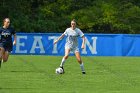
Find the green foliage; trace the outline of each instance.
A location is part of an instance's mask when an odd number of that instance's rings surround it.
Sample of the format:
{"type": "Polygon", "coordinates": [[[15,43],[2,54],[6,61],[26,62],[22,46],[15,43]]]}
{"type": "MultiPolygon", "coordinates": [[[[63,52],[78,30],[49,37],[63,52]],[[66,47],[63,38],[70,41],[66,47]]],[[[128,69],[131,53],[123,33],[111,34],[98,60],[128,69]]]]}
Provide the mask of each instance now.
{"type": "MultiPolygon", "coordinates": [[[[133,34],[140,33],[139,28],[140,30],[140,1],[136,0],[11,0],[9,1],[1,0],[0,5],[0,19],[3,20],[6,17],[10,17],[12,21],[12,26],[14,26],[17,32],[64,32],[65,29],[70,26],[70,22],[73,18],[77,20],[77,24],[79,28],[88,33],[129,33],[133,34]]],[[[2,24],[2,21],[0,23],[2,24]]]]}

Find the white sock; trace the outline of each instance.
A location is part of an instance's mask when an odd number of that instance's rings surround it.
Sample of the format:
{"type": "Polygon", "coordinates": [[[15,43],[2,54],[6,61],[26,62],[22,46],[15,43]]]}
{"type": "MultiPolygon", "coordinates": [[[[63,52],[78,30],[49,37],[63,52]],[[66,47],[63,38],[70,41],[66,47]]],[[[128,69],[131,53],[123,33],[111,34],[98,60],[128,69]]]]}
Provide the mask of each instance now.
{"type": "Polygon", "coordinates": [[[1,63],[4,63],[2,58],[1,63]]]}
{"type": "Polygon", "coordinates": [[[66,60],[63,56],[60,66],[60,67],[64,67],[63,66],[66,60]]]}
{"type": "Polygon", "coordinates": [[[83,61],[80,65],[82,72],[85,72],[83,63],[83,61]]]}

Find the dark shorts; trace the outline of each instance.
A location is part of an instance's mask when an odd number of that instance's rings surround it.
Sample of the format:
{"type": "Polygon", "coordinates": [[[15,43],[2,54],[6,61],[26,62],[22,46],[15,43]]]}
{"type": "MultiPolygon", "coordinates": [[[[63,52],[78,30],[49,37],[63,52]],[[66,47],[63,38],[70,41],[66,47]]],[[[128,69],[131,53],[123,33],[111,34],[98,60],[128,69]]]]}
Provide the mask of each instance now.
{"type": "Polygon", "coordinates": [[[11,43],[1,43],[0,41],[0,47],[4,48],[5,50],[6,51],[11,52],[13,48],[13,44],[11,43]]]}

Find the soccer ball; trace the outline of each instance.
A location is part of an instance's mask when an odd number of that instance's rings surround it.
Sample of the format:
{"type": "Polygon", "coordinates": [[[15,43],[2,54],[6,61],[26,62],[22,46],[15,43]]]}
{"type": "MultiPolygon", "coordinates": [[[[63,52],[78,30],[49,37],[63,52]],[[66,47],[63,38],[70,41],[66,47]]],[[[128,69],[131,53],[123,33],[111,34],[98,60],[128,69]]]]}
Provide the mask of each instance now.
{"type": "Polygon", "coordinates": [[[59,68],[56,69],[55,73],[58,74],[63,74],[63,69],[59,67],[59,68]]]}

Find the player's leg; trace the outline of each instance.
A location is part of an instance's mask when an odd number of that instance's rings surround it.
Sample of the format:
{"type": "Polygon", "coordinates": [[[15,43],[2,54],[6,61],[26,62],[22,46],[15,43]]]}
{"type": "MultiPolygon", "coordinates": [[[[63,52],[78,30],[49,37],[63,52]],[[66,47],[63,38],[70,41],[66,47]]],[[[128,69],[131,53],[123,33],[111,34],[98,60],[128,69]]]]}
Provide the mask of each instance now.
{"type": "Polygon", "coordinates": [[[7,51],[6,50],[3,54],[2,58],[3,60],[3,62],[7,62],[8,58],[10,53],[7,51]]]}
{"type": "Polygon", "coordinates": [[[80,64],[81,69],[83,74],[85,74],[85,71],[83,63],[80,55],[79,51],[75,51],[75,55],[79,64],[80,64]]]}
{"type": "Polygon", "coordinates": [[[65,55],[62,59],[60,66],[61,67],[63,68],[63,66],[65,62],[69,55],[70,51],[70,49],[69,48],[65,48],[65,55]]]}
{"type": "Polygon", "coordinates": [[[0,66],[1,68],[2,59],[4,52],[4,48],[2,47],[0,47],[0,66]]]}
{"type": "Polygon", "coordinates": [[[5,45],[5,52],[3,54],[2,58],[3,62],[7,62],[8,59],[13,47],[12,42],[7,45],[5,45]]]}

